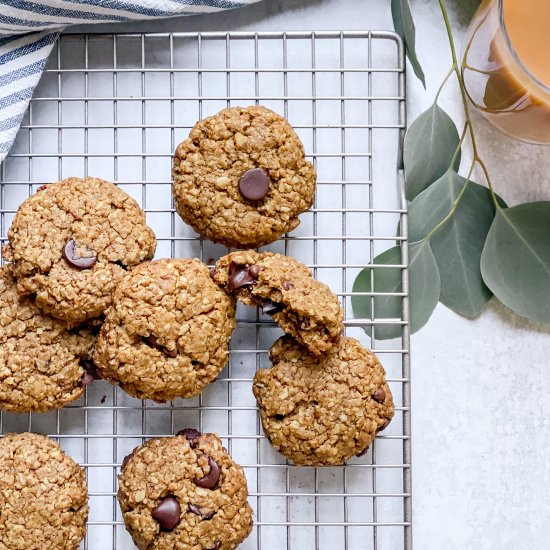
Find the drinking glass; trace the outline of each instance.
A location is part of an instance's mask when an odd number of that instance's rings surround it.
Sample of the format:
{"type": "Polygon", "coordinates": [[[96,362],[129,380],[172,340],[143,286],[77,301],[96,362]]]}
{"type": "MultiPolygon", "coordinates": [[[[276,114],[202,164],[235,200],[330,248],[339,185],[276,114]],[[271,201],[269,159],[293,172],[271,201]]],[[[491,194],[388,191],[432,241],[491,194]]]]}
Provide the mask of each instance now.
{"type": "MultiPolygon", "coordinates": [[[[470,25],[465,38],[461,70],[469,98],[475,107],[496,127],[509,136],[528,142],[543,144],[550,144],[550,87],[539,79],[526,65],[526,59],[522,60],[514,48],[506,23],[504,2],[524,2],[524,0],[484,0],[475,15],[470,25]]],[[[530,7],[534,9],[537,0],[530,0],[530,7]]],[[[540,2],[550,2],[550,0],[538,0],[540,2]]],[[[542,49],[546,42],[541,42],[542,49]]],[[[525,2],[525,9],[529,9],[525,2]]]]}

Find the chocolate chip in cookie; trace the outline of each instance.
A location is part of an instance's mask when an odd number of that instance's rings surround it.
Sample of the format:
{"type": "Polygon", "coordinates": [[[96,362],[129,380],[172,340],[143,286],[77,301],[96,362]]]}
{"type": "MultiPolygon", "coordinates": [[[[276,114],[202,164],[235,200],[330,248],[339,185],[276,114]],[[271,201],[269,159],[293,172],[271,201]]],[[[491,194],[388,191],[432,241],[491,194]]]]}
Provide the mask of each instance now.
{"type": "Polygon", "coordinates": [[[189,442],[191,448],[195,448],[196,444],[196,440],[202,436],[201,432],[195,429],[191,428],[186,428],[177,432],[176,436],[184,436],[189,442]]]}
{"type": "Polygon", "coordinates": [[[269,191],[269,178],[266,172],[261,169],[257,168],[246,171],[241,177],[239,181],[239,190],[242,196],[246,199],[253,202],[263,200],[267,195],[269,191]]]}
{"type": "Polygon", "coordinates": [[[159,524],[163,531],[173,531],[180,521],[181,507],[177,499],[171,495],[163,499],[152,511],[152,516],[159,524]]]}
{"type": "Polygon", "coordinates": [[[220,469],[216,461],[210,455],[208,458],[209,472],[203,477],[194,479],[194,483],[199,487],[207,489],[214,489],[218,485],[220,474],[220,469]]]}
{"type": "Polygon", "coordinates": [[[77,245],[73,239],[69,239],[63,249],[63,256],[67,263],[72,267],[79,270],[86,269],[91,269],[95,264],[97,260],[97,254],[92,250],[86,247],[86,250],[89,251],[89,255],[83,257],[78,255],[76,251],[77,245]]]}

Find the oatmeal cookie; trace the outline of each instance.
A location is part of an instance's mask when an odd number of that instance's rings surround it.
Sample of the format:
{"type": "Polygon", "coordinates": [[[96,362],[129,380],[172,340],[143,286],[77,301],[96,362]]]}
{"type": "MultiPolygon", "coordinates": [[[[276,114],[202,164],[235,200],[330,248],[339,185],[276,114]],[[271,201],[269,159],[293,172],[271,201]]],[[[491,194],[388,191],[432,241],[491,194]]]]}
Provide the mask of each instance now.
{"type": "Polygon", "coordinates": [[[264,313],[269,314],[282,329],[293,336],[315,354],[326,352],[336,344],[343,330],[343,312],[337,296],[331,292],[328,286],[314,279],[307,267],[291,257],[269,252],[259,253],[252,250],[233,252],[223,257],[218,261],[212,274],[214,281],[237,299],[248,305],[259,305],[264,313]]]}
{"type": "Polygon", "coordinates": [[[163,401],[179,397],[191,397],[201,393],[205,386],[213,380],[227,363],[229,341],[235,325],[235,302],[212,282],[207,266],[196,259],[164,259],[142,264],[126,274],[116,289],[96,346],[94,360],[102,376],[113,383],[117,381],[124,390],[134,397],[163,401]]]}
{"type": "Polygon", "coordinates": [[[86,523],[88,515],[88,496],[84,470],[62,451],[59,445],[45,436],[34,433],[8,434],[0,439],[0,549],[5,550],[76,550],[86,533],[86,523]]]}
{"type": "Polygon", "coordinates": [[[109,305],[114,287],[127,269],[153,257],[156,245],[155,235],[145,222],[145,215],[134,199],[113,184],[96,178],[69,178],[60,182],[44,186],[20,206],[8,234],[10,245],[3,250],[4,259],[13,262],[14,275],[18,280],[18,291],[23,294],[34,294],[37,305],[48,314],[75,323],[100,316],[109,305]]]}
{"type": "Polygon", "coordinates": [[[94,328],[84,327],[69,328],[65,322],[47,316],[27,297],[20,297],[17,293],[15,280],[10,266],[5,266],[0,269],[0,292],[3,302],[0,311],[0,409],[13,412],[23,412],[34,411],[43,412],[59,408],[77,399],[82,395],[84,385],[93,380],[90,373],[86,372],[92,370],[91,358],[95,341],[94,328]]]}
{"type": "Polygon", "coordinates": [[[152,439],[134,450],[124,461],[119,479],[118,497],[125,524],[139,550],[233,550],[250,534],[252,527],[252,511],[247,501],[247,484],[243,469],[232,460],[216,434],[204,434],[192,429],[185,429],[173,437],[152,439]]]}
{"type": "Polygon", "coordinates": [[[270,358],[274,367],[257,371],[253,384],[253,391],[257,401],[265,434],[277,450],[298,465],[339,465],[355,455],[364,454],[378,432],[386,428],[394,414],[394,409],[391,391],[385,380],[385,371],[375,355],[353,338],[342,337],[338,347],[320,357],[313,355],[286,334],[271,347],[270,358]]]}
{"type": "Polygon", "coordinates": [[[283,234],[296,228],[300,223],[298,216],[312,206],[317,176],[312,164],[305,159],[303,145],[293,129],[285,119],[272,111],[260,106],[229,108],[198,122],[190,132],[190,136],[176,148],[173,163],[173,192],[177,210],[181,217],[199,233],[209,239],[235,248],[253,248],[275,241],[283,234]]]}

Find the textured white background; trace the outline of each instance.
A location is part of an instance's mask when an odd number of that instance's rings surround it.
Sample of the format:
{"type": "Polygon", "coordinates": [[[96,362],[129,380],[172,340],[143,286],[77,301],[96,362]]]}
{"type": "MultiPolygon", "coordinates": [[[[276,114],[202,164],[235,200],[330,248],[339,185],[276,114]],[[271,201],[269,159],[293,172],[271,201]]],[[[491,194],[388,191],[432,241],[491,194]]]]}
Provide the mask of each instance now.
{"type": "MultiPolygon", "coordinates": [[[[430,322],[412,341],[413,475],[414,545],[417,550],[541,550],[549,547],[548,522],[550,515],[550,418],[547,414],[550,395],[550,329],[527,322],[496,303],[492,303],[477,321],[464,320],[442,306],[438,307],[430,322]]],[[[389,0],[266,0],[257,5],[236,12],[144,24],[117,26],[117,30],[169,30],[173,31],[254,30],[391,29],[389,0]]],[[[532,200],[550,200],[550,149],[522,144],[506,138],[477,120],[482,155],[486,159],[498,190],[510,204],[532,200]]],[[[424,91],[411,73],[408,77],[410,121],[430,104],[440,81],[450,65],[450,57],[436,0],[412,0],[416,18],[419,54],[427,76],[428,90],[424,91]]],[[[451,86],[440,101],[459,120],[461,109],[457,89],[451,86]]],[[[459,14],[452,13],[456,35],[461,38],[464,23],[459,14]]],[[[393,152],[387,162],[394,162],[393,152]]],[[[100,30],[113,30],[105,25],[100,30]]]]}

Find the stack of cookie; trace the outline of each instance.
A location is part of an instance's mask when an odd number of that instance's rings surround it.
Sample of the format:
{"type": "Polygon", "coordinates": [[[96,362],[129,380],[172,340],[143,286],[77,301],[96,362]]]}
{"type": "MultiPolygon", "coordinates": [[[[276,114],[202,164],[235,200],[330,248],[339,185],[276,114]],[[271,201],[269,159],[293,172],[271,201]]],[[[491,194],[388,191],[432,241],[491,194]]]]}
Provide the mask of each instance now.
{"type": "MultiPolygon", "coordinates": [[[[163,259],[152,261],[157,241],[136,201],[114,185],[96,178],[72,178],[43,187],[20,206],[9,232],[9,244],[1,251],[8,264],[0,269],[0,290],[5,301],[0,317],[0,409],[17,412],[46,411],[61,407],[81,397],[85,386],[98,377],[117,384],[131,396],[160,402],[199,395],[228,362],[230,339],[236,324],[236,302],[259,308],[279,325],[286,335],[274,343],[269,354],[273,367],[256,372],[253,385],[264,430],[274,447],[297,465],[337,465],[366,451],[377,433],[387,426],[393,415],[393,400],[379,359],[353,339],[343,336],[343,312],[337,296],[326,285],[314,279],[308,268],[289,256],[251,250],[270,243],[299,225],[298,216],[312,205],[317,177],[294,130],[282,117],[262,107],[228,109],[197,123],[186,140],[176,148],[173,165],[173,191],[176,208],[182,218],[204,237],[240,250],[220,258],[212,270],[198,259],[163,259]]],[[[150,440],[125,459],[120,476],[119,500],[126,526],[139,549],[234,550],[251,531],[252,518],[243,471],[229,456],[217,436],[187,429],[170,438],[150,440]]],[[[75,550],[85,530],[87,496],[82,470],[52,442],[33,433],[4,437],[0,442],[0,495],[14,510],[0,525],[0,546],[12,547],[9,541],[21,531],[17,517],[34,517],[36,529],[64,538],[55,548],[75,550]],[[24,485],[36,476],[32,463],[49,479],[36,495],[25,495],[10,481],[16,474],[24,485]],[[53,509],[46,515],[32,515],[45,503],[53,509]]],[[[42,546],[33,539],[26,547],[42,546]]]]}

